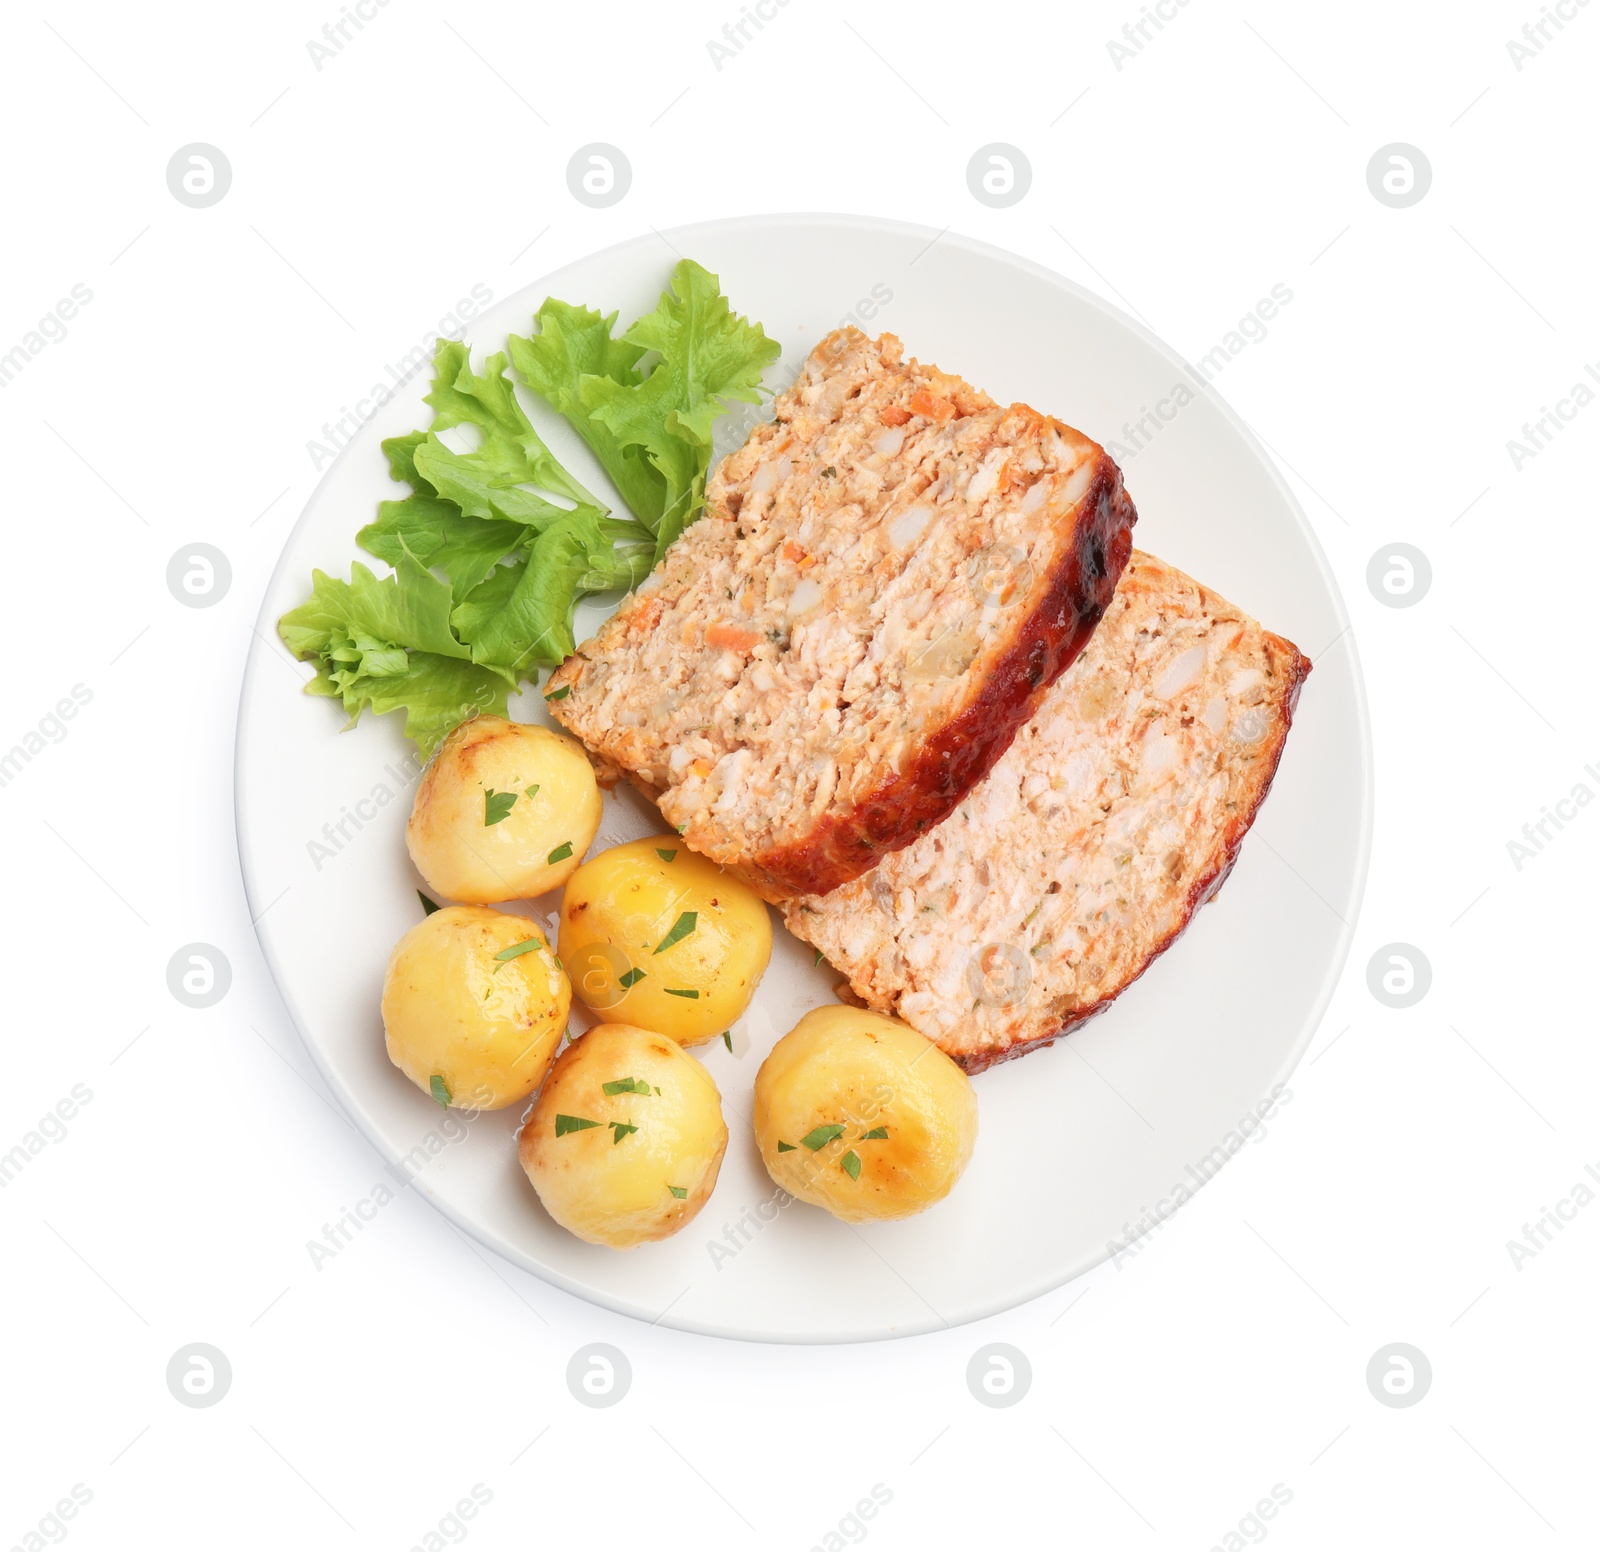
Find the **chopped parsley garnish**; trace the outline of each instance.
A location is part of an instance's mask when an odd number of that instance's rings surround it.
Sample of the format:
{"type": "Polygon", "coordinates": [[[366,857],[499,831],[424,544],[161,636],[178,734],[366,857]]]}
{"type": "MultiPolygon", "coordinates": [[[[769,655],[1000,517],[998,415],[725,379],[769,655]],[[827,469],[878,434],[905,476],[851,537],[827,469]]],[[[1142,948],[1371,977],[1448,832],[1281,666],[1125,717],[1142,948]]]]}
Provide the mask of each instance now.
{"type": "Polygon", "coordinates": [[[546,863],[553,864],[573,856],[573,847],[570,841],[563,843],[548,854],[546,863]]]}
{"type": "Polygon", "coordinates": [[[675,827],[680,835],[686,833],[687,824],[680,824],[675,827]]]}
{"type": "Polygon", "coordinates": [[[816,1127],[802,1139],[802,1145],[814,1152],[819,1150],[827,1144],[842,1135],[845,1126],[836,1123],[816,1127]]]}
{"type": "Polygon", "coordinates": [[[779,1140],[777,1147],[777,1152],[780,1153],[788,1151],[796,1151],[795,1145],[779,1140]]]}
{"type": "Polygon", "coordinates": [[[697,922],[697,911],[687,911],[680,914],[673,926],[653,952],[659,954],[684,939],[696,930],[697,922]]]}
{"type": "Polygon", "coordinates": [[[662,988],[666,994],[691,1000],[698,1000],[700,994],[698,989],[684,989],[662,988]]]}
{"type": "Polygon", "coordinates": [[[452,1102],[452,1095],[442,1075],[436,1073],[430,1076],[429,1085],[431,1096],[442,1106],[448,1107],[452,1102]]]}
{"type": "Polygon", "coordinates": [[[440,909],[439,905],[419,890],[417,894],[423,908],[425,917],[432,914],[440,909]]]}
{"type": "Polygon", "coordinates": [[[505,820],[510,814],[519,796],[514,792],[498,792],[489,787],[485,792],[485,827],[491,827],[505,820]]]}
{"type": "Polygon", "coordinates": [[[656,848],[656,855],[664,861],[669,863],[673,861],[677,855],[677,851],[673,849],[656,848]]]}
{"type": "Polygon", "coordinates": [[[814,967],[820,966],[823,961],[824,957],[823,953],[820,949],[816,949],[814,953],[813,964],[814,967]]]}
{"type": "Polygon", "coordinates": [[[860,1141],[887,1139],[888,1134],[886,1126],[878,1126],[864,1133],[860,1141]]]}
{"type": "Polygon", "coordinates": [[[621,975],[618,979],[620,986],[625,990],[629,989],[639,981],[646,977],[646,973],[641,968],[632,967],[621,975]]]}
{"type": "Polygon", "coordinates": [[[569,1133],[597,1127],[603,1123],[597,1121],[558,1113],[555,1119],[555,1135],[559,1138],[569,1133]]]}
{"type": "Polygon", "coordinates": [[[688,1193],[686,1188],[669,1184],[668,1188],[674,1197],[681,1199],[685,1199],[688,1193]]]}
{"type": "Polygon", "coordinates": [[[557,690],[545,694],[544,698],[549,702],[559,701],[565,699],[571,692],[571,684],[561,686],[557,690]]]}
{"type": "Polygon", "coordinates": [[[501,950],[494,955],[496,961],[504,962],[509,961],[527,953],[543,948],[545,944],[543,939],[538,937],[531,937],[501,950]]]}
{"type": "Polygon", "coordinates": [[[852,1180],[858,1180],[862,1166],[860,1158],[853,1150],[849,1150],[842,1157],[840,1162],[842,1167],[852,1180]]]}
{"type": "Polygon", "coordinates": [[[626,1122],[613,1121],[606,1123],[614,1129],[614,1145],[618,1144],[627,1135],[638,1131],[637,1124],[626,1122]]]}
{"type": "Polygon", "coordinates": [[[831,465],[824,468],[821,472],[822,477],[832,478],[836,476],[837,471],[835,466],[831,465]]]}
{"type": "Polygon", "coordinates": [[[724,1031],[721,1037],[729,1052],[732,1053],[733,1049],[733,1044],[730,1031],[724,1031]]]}
{"type": "Polygon", "coordinates": [[[624,1093],[631,1093],[649,1096],[652,1091],[651,1085],[640,1079],[630,1077],[607,1082],[602,1085],[603,1095],[612,1096],[624,1093]]]}
{"type": "Polygon", "coordinates": [[[524,795],[530,799],[534,798],[538,793],[541,785],[536,783],[531,785],[524,790],[524,795]]]}

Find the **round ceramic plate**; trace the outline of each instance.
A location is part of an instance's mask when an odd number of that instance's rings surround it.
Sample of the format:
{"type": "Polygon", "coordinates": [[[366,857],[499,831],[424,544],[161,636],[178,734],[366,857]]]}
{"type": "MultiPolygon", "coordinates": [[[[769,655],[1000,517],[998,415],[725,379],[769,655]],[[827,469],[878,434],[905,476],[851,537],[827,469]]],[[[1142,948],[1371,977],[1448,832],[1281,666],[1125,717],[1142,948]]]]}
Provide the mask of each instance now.
{"type": "MultiPolygon", "coordinates": [[[[1312,1038],[1347,953],[1366,870],[1371,822],[1370,742],[1360,675],[1335,581],[1298,505],[1244,424],[1159,341],[1101,300],[1034,264],[953,235],[858,217],[780,216],[722,221],[640,238],[573,264],[482,313],[467,334],[476,359],[523,331],[546,294],[631,318],[653,307],[680,253],[716,272],[735,309],[760,322],[784,349],[766,382],[782,386],[818,338],[844,321],[899,335],[908,353],[966,377],[1002,402],[1024,400],[1115,448],[1140,515],[1135,539],[1294,641],[1315,661],[1274,788],[1226,886],[1178,943],[1104,1015],[1057,1044],[979,1075],[980,1136],[972,1164],[948,1200],[910,1221],[851,1227],[806,1204],[782,1205],[755,1149],[749,1121],[753,1077],[770,1046],[809,1009],[832,1000],[837,975],[778,927],[772,964],[732,1042],[696,1047],[722,1091],[731,1137],[718,1186],[702,1213],[673,1239],[621,1253],[579,1242],[547,1217],[516,1161],[519,1107],[464,1122],[412,1086],[387,1062],[379,1013],[381,979],[392,945],[421,915],[403,832],[419,771],[396,714],[342,732],[337,705],[299,693],[308,673],[278,642],[274,621],[305,597],[312,567],[345,574],[358,528],[395,494],[378,442],[428,423],[426,371],[395,392],[330,467],[291,535],[266,597],[245,675],[238,728],[235,806],[244,879],[263,949],[289,1011],[330,1086],[399,1174],[481,1242],[546,1280],[616,1311],[699,1333],[782,1341],[866,1340],[927,1331],[996,1313],[1049,1290],[1102,1261],[1149,1207],[1182,1199],[1240,1144],[1240,1123],[1287,1077],[1312,1038]]],[[[609,487],[570,428],[525,394],[532,417],[563,463],[593,490],[609,487]]],[[[622,790],[608,801],[595,850],[657,830],[649,805],[622,790]]],[[[514,717],[543,718],[539,696],[513,701],[514,717]]],[[[578,639],[592,632],[605,611],[586,605],[578,639]]],[[[525,908],[551,922],[555,898],[525,908]]]]}

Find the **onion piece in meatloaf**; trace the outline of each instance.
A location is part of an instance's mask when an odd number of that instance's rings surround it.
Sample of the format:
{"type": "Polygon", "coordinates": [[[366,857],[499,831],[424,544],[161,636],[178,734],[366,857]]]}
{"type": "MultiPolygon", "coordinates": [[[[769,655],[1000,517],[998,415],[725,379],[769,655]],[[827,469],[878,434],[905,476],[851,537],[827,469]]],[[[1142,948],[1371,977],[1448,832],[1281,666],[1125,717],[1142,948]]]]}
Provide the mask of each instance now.
{"type": "Polygon", "coordinates": [[[708,481],[706,510],[594,638],[582,644],[545,686],[553,715],[588,747],[604,777],[619,772],[654,800],[694,849],[736,872],[771,901],[844,885],[945,817],[997,759],[1095,629],[1128,558],[1135,512],[1113,459],[1083,434],[1020,403],[1004,408],[960,379],[902,357],[899,340],[844,327],[819,342],[794,385],[776,399],[776,420],[757,427],[708,481]]]}
{"type": "Polygon", "coordinates": [[[941,825],[843,889],[785,905],[787,926],[826,956],[865,1003],[911,1024],[971,1073],[1049,1042],[1108,1006],[1177,936],[1223,881],[1274,777],[1309,660],[1215,594],[1153,557],[1134,551],[1111,606],[1089,645],[988,775],[941,825]]]}

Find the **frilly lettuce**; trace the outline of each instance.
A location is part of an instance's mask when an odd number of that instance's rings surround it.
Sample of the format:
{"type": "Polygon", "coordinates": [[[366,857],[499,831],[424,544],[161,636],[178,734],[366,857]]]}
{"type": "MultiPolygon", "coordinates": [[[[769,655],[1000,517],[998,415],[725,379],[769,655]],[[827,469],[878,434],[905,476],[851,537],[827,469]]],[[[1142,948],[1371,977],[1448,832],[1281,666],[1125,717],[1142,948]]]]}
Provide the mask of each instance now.
{"type": "Polygon", "coordinates": [[[636,481],[640,455],[654,475],[647,502],[629,499],[630,508],[656,536],[656,560],[702,509],[711,456],[711,425],[733,399],[756,404],[762,375],[781,350],[758,325],[733,313],[716,277],[691,260],[681,260],[655,310],[635,321],[618,340],[610,337],[615,318],[547,300],[537,316],[542,331],[531,339],[512,336],[507,346],[519,376],[577,428],[627,498],[626,479],[636,481]],[[641,374],[637,363],[647,357],[653,363],[641,374]]]}
{"type": "Polygon", "coordinates": [[[505,712],[508,697],[540,667],[553,667],[572,651],[574,608],[584,595],[635,587],[703,506],[713,423],[731,400],[758,403],[761,374],[780,352],[759,326],[732,313],[715,277],[687,259],[679,264],[657,308],[614,337],[616,317],[548,298],[537,314],[538,333],[512,338],[475,373],[465,344],[442,339],[435,352],[430,428],[383,443],[391,473],[411,494],[380,504],[377,519],[357,533],[360,547],[393,569],[382,579],[357,562],[348,582],[314,571],[311,598],[279,620],[279,634],[295,656],[316,666],[308,693],[340,699],[352,724],[363,711],[406,710],[406,732],[427,756],[458,722],[482,711],[505,712]],[[529,420],[507,374],[508,358],[521,380],[571,424],[598,460],[633,516],[621,518],[562,467],[529,420]]]}

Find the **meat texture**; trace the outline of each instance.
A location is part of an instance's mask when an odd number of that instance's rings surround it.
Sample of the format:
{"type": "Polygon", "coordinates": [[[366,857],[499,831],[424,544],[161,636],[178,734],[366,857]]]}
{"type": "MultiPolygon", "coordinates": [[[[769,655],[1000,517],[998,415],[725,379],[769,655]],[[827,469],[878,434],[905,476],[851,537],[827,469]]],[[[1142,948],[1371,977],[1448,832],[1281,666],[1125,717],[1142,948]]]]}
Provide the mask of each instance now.
{"type": "Polygon", "coordinates": [[[757,427],[708,481],[706,513],[670,547],[656,571],[554,675],[545,690],[554,716],[587,745],[604,778],[620,773],[655,801],[692,847],[741,875],[769,900],[829,891],[856,878],[942,820],[986,773],[1093,633],[1127,561],[1136,514],[1113,460],[1087,436],[1022,404],[1003,407],[960,379],[902,357],[899,340],[844,328],[820,341],[794,385],[776,400],[776,420],[757,427]]]}
{"type": "Polygon", "coordinates": [[[1111,606],[1089,645],[986,777],[941,825],[845,887],[785,904],[786,924],[847,975],[852,993],[874,1009],[906,1019],[971,1073],[1049,1042],[1105,1008],[1169,946],[1225,878],[1274,778],[1308,662],[1291,643],[1270,633],[1209,590],[1156,558],[1134,551],[1111,606]]]}

